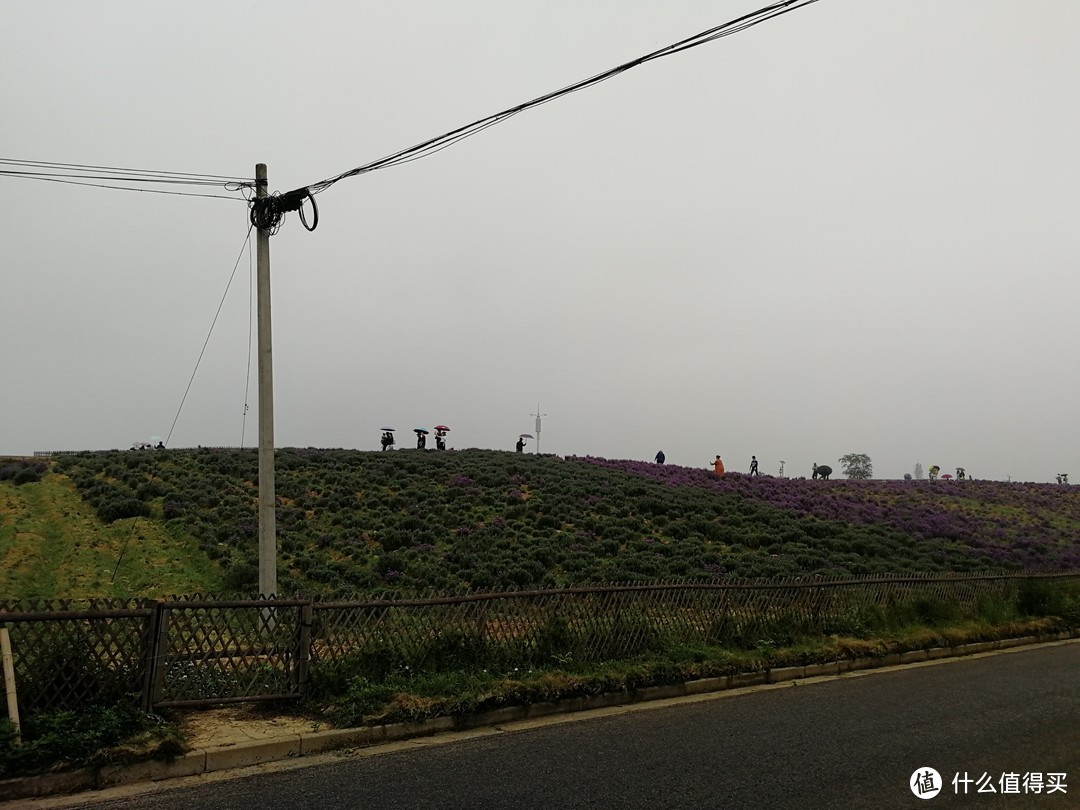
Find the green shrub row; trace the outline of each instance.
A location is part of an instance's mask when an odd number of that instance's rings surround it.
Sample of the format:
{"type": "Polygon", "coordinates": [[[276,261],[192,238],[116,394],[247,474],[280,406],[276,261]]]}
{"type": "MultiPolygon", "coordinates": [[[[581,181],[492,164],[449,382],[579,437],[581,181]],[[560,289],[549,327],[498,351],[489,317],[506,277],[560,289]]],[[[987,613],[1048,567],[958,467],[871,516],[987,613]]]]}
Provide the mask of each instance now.
{"type": "Polygon", "coordinates": [[[26,459],[20,459],[9,462],[0,462],[0,481],[10,481],[17,486],[29,483],[35,483],[41,480],[41,476],[48,470],[48,463],[26,459]]]}

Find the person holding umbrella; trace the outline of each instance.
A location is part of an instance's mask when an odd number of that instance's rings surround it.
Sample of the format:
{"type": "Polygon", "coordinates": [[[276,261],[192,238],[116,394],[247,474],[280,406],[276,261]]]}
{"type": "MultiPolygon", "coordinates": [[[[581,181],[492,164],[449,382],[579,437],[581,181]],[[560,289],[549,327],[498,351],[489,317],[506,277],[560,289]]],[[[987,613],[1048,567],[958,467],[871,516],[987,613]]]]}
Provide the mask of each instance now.
{"type": "Polygon", "coordinates": [[[395,442],[393,433],[395,429],[384,427],[381,439],[381,446],[383,451],[386,451],[392,448],[395,442]]]}
{"type": "Polygon", "coordinates": [[[417,435],[417,449],[422,450],[426,449],[426,436],[429,431],[427,429],[417,428],[413,430],[417,435]]]}
{"type": "Polygon", "coordinates": [[[519,436],[519,438],[516,444],[516,452],[523,453],[525,445],[525,441],[523,437],[519,436]]]}
{"type": "Polygon", "coordinates": [[[435,425],[436,450],[445,450],[446,446],[445,437],[447,432],[450,430],[448,426],[442,425],[435,425]]]}

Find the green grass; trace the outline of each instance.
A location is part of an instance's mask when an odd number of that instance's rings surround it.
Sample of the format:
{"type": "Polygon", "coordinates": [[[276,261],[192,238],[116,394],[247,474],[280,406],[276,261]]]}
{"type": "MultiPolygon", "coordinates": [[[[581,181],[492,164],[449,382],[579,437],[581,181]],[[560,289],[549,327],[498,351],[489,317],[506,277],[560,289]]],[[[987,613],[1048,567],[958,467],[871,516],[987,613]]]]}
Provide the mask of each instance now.
{"type": "Polygon", "coordinates": [[[50,599],[98,596],[127,597],[138,596],[155,597],[178,593],[218,591],[221,586],[221,572],[190,537],[155,520],[127,519],[104,525],[66,476],[49,473],[40,482],[15,486],[10,481],[0,482],[0,594],[9,599],[50,599]],[[125,543],[127,547],[114,581],[113,574],[125,543]]]}

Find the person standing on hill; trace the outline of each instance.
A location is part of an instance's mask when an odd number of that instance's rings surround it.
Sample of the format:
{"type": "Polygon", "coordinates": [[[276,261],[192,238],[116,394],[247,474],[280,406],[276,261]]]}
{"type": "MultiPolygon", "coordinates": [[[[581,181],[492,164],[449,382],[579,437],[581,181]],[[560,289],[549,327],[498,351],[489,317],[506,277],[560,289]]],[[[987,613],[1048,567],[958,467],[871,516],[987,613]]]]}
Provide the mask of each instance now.
{"type": "Polygon", "coordinates": [[[666,456],[662,450],[659,450],[654,459],[657,464],[664,464],[666,460],[666,456]]]}
{"type": "Polygon", "coordinates": [[[758,462],[756,456],[752,455],[752,458],[750,468],[749,475],[760,475],[758,468],[758,462]]]}
{"type": "Polygon", "coordinates": [[[723,477],[725,473],[725,468],[720,455],[716,455],[714,462],[713,461],[714,473],[717,478],[723,477]]]}
{"type": "Polygon", "coordinates": [[[523,453],[525,445],[524,437],[519,437],[519,438],[516,444],[516,452],[523,453]]]}

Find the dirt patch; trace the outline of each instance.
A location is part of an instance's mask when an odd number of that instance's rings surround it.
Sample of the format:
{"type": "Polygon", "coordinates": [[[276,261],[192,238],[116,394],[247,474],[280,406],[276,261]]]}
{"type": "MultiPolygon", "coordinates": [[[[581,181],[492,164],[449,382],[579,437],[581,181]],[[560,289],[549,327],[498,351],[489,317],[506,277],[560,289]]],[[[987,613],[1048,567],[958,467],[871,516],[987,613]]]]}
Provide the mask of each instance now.
{"type": "Polygon", "coordinates": [[[227,746],[248,742],[310,734],[319,730],[325,730],[326,726],[313,718],[280,713],[265,709],[253,709],[250,705],[209,709],[187,712],[178,719],[185,745],[191,749],[227,746]]]}

